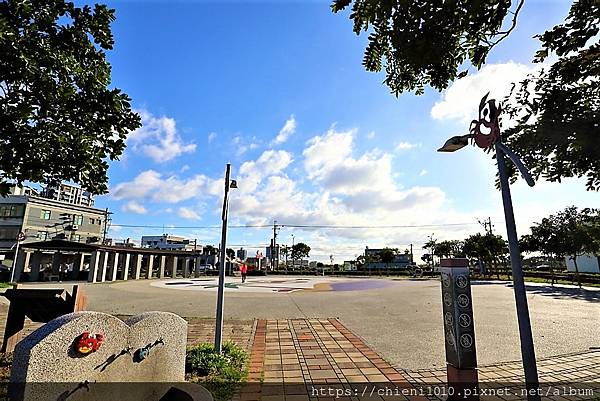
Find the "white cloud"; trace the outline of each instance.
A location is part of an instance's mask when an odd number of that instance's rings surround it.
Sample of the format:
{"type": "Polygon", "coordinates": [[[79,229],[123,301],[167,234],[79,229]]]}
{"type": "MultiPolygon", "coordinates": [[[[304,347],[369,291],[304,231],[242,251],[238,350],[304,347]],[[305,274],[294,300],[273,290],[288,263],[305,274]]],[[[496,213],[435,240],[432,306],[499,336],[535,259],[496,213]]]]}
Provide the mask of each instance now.
{"type": "Polygon", "coordinates": [[[420,145],[416,143],[412,143],[404,141],[399,143],[395,146],[395,149],[397,152],[414,149],[415,148],[419,146],[420,145]]]}
{"type": "Polygon", "coordinates": [[[207,138],[209,144],[213,142],[216,138],[217,136],[216,132],[213,132],[209,133],[209,134],[207,138]]]}
{"type": "Polygon", "coordinates": [[[180,207],[177,212],[178,216],[186,219],[197,220],[201,219],[201,216],[197,212],[192,209],[188,207],[180,207]]]}
{"type": "Polygon", "coordinates": [[[371,131],[365,136],[369,139],[373,139],[375,136],[375,131],[371,131]]]}
{"type": "Polygon", "coordinates": [[[290,135],[294,134],[296,127],[296,121],[294,115],[291,115],[289,119],[285,123],[272,143],[275,144],[281,144],[287,141],[290,135]]]}
{"type": "Polygon", "coordinates": [[[133,146],[134,150],[140,151],[154,160],[155,162],[162,163],[169,161],[184,153],[194,152],[196,149],[196,145],[192,143],[185,143],[178,133],[175,120],[165,116],[157,117],[145,110],[138,110],[142,120],[142,126],[129,134],[128,140],[133,146]]]}
{"type": "Polygon", "coordinates": [[[482,97],[489,91],[490,97],[500,101],[509,94],[512,84],[523,80],[527,75],[541,69],[542,65],[532,66],[511,62],[496,64],[488,64],[476,73],[456,81],[447,89],[443,92],[441,100],[435,103],[431,111],[431,116],[436,120],[454,119],[466,124],[476,118],[479,103],[482,97]]]}
{"type": "Polygon", "coordinates": [[[419,174],[420,177],[421,175],[421,177],[426,175],[429,172],[425,169],[422,169],[419,174]]]}
{"type": "Polygon", "coordinates": [[[239,185],[240,191],[247,193],[255,191],[261,181],[269,176],[282,173],[292,161],[292,155],[288,152],[281,150],[267,150],[261,154],[261,155],[257,160],[244,162],[241,166],[239,171],[240,175],[239,185]]]}
{"type": "Polygon", "coordinates": [[[135,201],[131,201],[122,206],[122,210],[125,212],[129,212],[137,214],[147,214],[148,210],[141,204],[135,201]]]}
{"type": "Polygon", "coordinates": [[[195,175],[185,179],[181,179],[175,176],[163,177],[163,175],[153,170],[148,170],[142,172],[131,181],[118,184],[112,190],[112,197],[117,200],[128,199],[147,199],[155,202],[172,203],[176,203],[206,194],[210,194],[212,190],[213,181],[203,175],[195,175]]]}

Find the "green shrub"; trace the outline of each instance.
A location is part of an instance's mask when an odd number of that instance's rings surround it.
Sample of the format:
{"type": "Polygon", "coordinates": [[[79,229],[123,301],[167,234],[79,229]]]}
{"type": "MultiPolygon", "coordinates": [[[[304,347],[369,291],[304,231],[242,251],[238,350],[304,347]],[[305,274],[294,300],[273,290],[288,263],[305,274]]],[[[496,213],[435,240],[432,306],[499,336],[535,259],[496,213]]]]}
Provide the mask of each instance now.
{"type": "Polygon", "coordinates": [[[212,393],[214,398],[218,400],[227,400],[232,398],[236,391],[246,378],[247,374],[246,364],[248,357],[245,351],[232,342],[228,342],[223,345],[221,354],[217,353],[212,344],[203,344],[192,346],[187,349],[186,360],[186,372],[190,380],[201,382],[212,393]]]}

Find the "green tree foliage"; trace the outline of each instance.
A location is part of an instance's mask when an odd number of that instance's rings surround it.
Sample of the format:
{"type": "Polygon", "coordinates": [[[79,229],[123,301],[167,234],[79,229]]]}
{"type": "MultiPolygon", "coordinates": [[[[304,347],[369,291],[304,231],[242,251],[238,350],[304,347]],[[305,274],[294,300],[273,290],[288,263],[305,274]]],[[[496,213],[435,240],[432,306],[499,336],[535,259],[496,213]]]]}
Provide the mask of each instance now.
{"type": "Polygon", "coordinates": [[[595,253],[600,251],[600,214],[598,210],[586,208],[581,210],[574,206],[570,206],[564,210],[545,218],[540,222],[531,227],[531,234],[523,237],[521,241],[527,251],[538,251],[548,255],[555,255],[559,257],[568,257],[573,261],[579,287],[581,283],[577,262],[577,256],[587,253],[595,253]]]}
{"type": "Polygon", "coordinates": [[[587,177],[587,189],[600,191],[600,101],[600,42],[597,37],[600,30],[600,2],[596,0],[580,0],[574,2],[565,22],[540,35],[543,48],[536,53],[534,62],[543,62],[553,51],[559,60],[540,73],[529,77],[514,87],[512,95],[506,101],[507,116],[518,123],[506,131],[507,143],[522,155],[523,160],[537,177],[542,176],[547,180],[560,182],[563,177],[587,177]]]}
{"type": "Polygon", "coordinates": [[[499,260],[504,259],[508,252],[508,247],[506,241],[501,236],[488,233],[485,234],[477,233],[466,238],[463,243],[463,247],[462,251],[464,255],[471,259],[476,259],[483,262],[488,266],[497,266],[499,260]]]}
{"type": "Polygon", "coordinates": [[[393,262],[398,254],[399,253],[398,249],[394,248],[384,248],[379,254],[381,262],[388,264],[393,262]]]}
{"type": "MultiPolygon", "coordinates": [[[[537,177],[541,176],[552,181],[560,181],[562,177],[587,176],[587,189],[600,190],[600,84],[600,44],[598,35],[600,27],[600,2],[596,0],[575,0],[565,21],[538,36],[542,47],[533,57],[536,62],[545,60],[553,52],[558,60],[548,69],[516,85],[506,104],[507,115],[514,123],[505,133],[509,146],[523,157],[524,161],[537,177]]],[[[491,0],[483,1],[461,0],[443,2],[432,0],[413,1],[397,0],[334,0],[331,7],[334,13],[352,6],[350,15],[355,33],[368,32],[368,42],[362,63],[368,71],[377,72],[385,70],[385,83],[395,96],[410,90],[422,95],[426,84],[439,91],[447,88],[448,84],[467,75],[469,64],[478,69],[483,65],[489,52],[515,28],[519,12],[525,0],[491,0]],[[466,69],[459,72],[461,65],[466,69]]],[[[514,179],[516,175],[515,167],[509,164],[514,179]]]]}
{"type": "Polygon", "coordinates": [[[300,242],[294,245],[291,249],[291,256],[293,260],[303,259],[308,257],[311,249],[307,244],[300,242]]]}
{"type": "Polygon", "coordinates": [[[460,257],[464,255],[463,248],[463,242],[458,240],[446,240],[436,243],[434,246],[434,253],[441,257],[460,257]]]}
{"type": "Polygon", "coordinates": [[[140,126],[140,117],[131,110],[129,97],[116,88],[109,88],[111,69],[104,52],[113,48],[114,43],[110,25],[114,18],[114,11],[103,5],[77,7],[72,3],[61,0],[5,0],[0,2],[0,193],[7,193],[9,179],[21,184],[26,181],[52,183],[63,180],[76,182],[95,194],[107,192],[107,159],[115,160],[123,153],[127,133],[140,126]]]}

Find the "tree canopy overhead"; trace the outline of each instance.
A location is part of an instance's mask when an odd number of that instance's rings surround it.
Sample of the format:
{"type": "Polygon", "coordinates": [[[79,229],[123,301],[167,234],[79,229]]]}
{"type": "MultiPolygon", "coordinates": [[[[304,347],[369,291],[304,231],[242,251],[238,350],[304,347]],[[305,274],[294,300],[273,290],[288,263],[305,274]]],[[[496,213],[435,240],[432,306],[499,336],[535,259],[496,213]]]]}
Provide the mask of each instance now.
{"type": "MultiPolygon", "coordinates": [[[[565,177],[587,177],[587,189],[599,191],[600,187],[600,81],[600,0],[575,0],[564,22],[539,35],[541,49],[532,56],[534,62],[545,61],[553,52],[558,59],[548,68],[522,82],[517,82],[505,103],[506,115],[514,124],[504,134],[510,146],[520,155],[536,177],[542,176],[551,181],[559,181],[565,177]]],[[[368,33],[368,41],[363,60],[364,67],[371,72],[385,71],[384,83],[396,97],[403,92],[424,93],[425,85],[441,91],[447,87],[450,83],[467,75],[470,64],[478,69],[484,64],[489,53],[498,43],[510,35],[517,25],[518,14],[525,5],[524,0],[493,0],[479,1],[463,0],[445,1],[427,0],[417,1],[395,0],[334,0],[331,7],[334,13],[351,7],[350,17],[355,34],[368,33]]],[[[513,179],[517,172],[512,168],[513,179]]]]}
{"type": "Polygon", "coordinates": [[[107,159],[116,160],[124,151],[126,134],[140,126],[140,117],[131,110],[130,98],[119,89],[109,87],[111,69],[104,52],[113,48],[114,42],[110,27],[115,12],[102,5],[77,7],[72,3],[61,0],[6,0],[0,3],[0,193],[6,193],[9,180],[20,184],[26,181],[52,183],[64,180],[77,182],[93,193],[104,193],[107,189],[107,159]]]}

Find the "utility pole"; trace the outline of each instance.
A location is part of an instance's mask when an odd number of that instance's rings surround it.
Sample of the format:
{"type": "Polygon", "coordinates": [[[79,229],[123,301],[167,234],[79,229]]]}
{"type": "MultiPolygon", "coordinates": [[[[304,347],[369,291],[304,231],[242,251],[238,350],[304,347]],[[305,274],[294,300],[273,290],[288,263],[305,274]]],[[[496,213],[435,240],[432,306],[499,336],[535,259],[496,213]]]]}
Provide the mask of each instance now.
{"type": "Polygon", "coordinates": [[[273,225],[273,238],[271,251],[272,269],[274,270],[279,267],[279,254],[276,241],[277,235],[277,231],[280,227],[276,224],[276,220],[274,220],[273,225]]]}
{"type": "Polygon", "coordinates": [[[410,263],[412,264],[414,262],[413,259],[413,245],[411,242],[410,247],[410,263]]]}
{"type": "Polygon", "coordinates": [[[109,226],[111,220],[110,215],[112,215],[112,212],[109,212],[109,210],[107,207],[105,210],[105,219],[104,224],[103,235],[102,244],[104,245],[106,241],[106,238],[109,226]]]}

